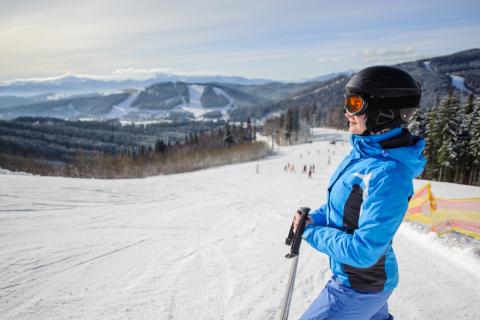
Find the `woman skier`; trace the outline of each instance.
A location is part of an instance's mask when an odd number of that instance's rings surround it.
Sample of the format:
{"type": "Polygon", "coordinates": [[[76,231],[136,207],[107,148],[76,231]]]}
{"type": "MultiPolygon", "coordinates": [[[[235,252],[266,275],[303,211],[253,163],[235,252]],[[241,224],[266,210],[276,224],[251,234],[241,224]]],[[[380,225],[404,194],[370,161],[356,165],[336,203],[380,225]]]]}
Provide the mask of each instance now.
{"type": "MultiPolygon", "coordinates": [[[[352,150],[335,171],[329,183],[326,204],[311,212],[302,237],[312,246],[330,257],[330,266],[333,276],[320,294],[303,314],[301,319],[374,320],[394,319],[388,310],[387,302],[398,282],[398,268],[392,246],[392,239],[402,221],[413,191],[412,179],[420,175],[425,167],[425,160],[422,154],[425,144],[424,140],[411,134],[401,127],[418,107],[421,95],[420,85],[406,72],[398,68],[383,66],[376,66],[364,69],[355,74],[347,84],[344,110],[351,135],[352,150]]],[[[301,215],[296,214],[294,224],[296,229],[301,215]]]]}

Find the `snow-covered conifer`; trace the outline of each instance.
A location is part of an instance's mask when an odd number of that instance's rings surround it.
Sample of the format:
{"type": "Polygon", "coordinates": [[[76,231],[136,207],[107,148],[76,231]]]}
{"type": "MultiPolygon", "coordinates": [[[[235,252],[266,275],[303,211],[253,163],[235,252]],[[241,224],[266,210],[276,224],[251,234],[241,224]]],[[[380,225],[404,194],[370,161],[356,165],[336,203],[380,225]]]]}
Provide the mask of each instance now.
{"type": "Polygon", "coordinates": [[[424,137],[426,132],[426,124],[425,113],[427,113],[419,108],[415,112],[412,116],[409,122],[408,127],[408,128],[412,134],[424,137]]]}
{"type": "Polygon", "coordinates": [[[469,154],[472,158],[472,166],[470,174],[469,184],[477,185],[480,184],[480,148],[480,98],[477,98],[473,111],[471,115],[471,119],[470,136],[469,154]]]}
{"type": "Polygon", "coordinates": [[[457,116],[458,128],[457,128],[455,152],[456,152],[458,156],[458,160],[455,169],[455,177],[454,182],[459,183],[466,183],[465,179],[468,175],[468,173],[472,166],[472,158],[469,154],[471,135],[472,118],[472,114],[474,106],[474,99],[473,95],[470,95],[466,103],[460,107],[457,116]]]}
{"type": "Polygon", "coordinates": [[[436,120],[436,111],[437,107],[426,112],[426,121],[425,134],[426,146],[424,152],[425,157],[427,161],[427,165],[425,174],[427,179],[435,179],[438,171],[436,163],[437,163],[437,151],[440,144],[440,141],[438,129],[438,124],[436,120]]]}
{"type": "Polygon", "coordinates": [[[437,164],[440,166],[439,181],[447,181],[451,178],[452,170],[455,166],[458,160],[458,156],[456,147],[457,139],[456,131],[459,125],[458,122],[458,115],[460,106],[458,97],[451,90],[448,97],[442,101],[440,105],[437,109],[437,118],[439,122],[439,127],[438,127],[441,139],[441,143],[438,152],[437,164]]]}

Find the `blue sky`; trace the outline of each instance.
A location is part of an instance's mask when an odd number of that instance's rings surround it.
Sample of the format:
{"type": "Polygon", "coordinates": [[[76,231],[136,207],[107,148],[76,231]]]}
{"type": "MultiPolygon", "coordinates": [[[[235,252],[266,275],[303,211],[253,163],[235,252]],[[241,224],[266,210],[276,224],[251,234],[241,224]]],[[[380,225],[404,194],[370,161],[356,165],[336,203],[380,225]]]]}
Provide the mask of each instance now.
{"type": "Polygon", "coordinates": [[[480,47],[480,1],[379,1],[243,0],[167,1],[159,0],[97,1],[24,0],[8,1],[0,0],[0,80],[51,77],[68,74],[108,77],[131,77],[144,78],[156,72],[170,72],[182,74],[218,74],[282,80],[297,80],[345,70],[357,69],[376,64],[390,64],[447,54],[467,49],[480,47]]]}

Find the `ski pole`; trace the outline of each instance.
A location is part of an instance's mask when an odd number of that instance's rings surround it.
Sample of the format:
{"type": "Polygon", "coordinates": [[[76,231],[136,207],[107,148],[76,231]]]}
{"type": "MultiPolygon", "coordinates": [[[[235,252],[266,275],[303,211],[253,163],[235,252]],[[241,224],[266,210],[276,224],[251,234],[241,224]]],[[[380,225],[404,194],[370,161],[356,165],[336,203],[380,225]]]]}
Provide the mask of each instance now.
{"type": "Polygon", "coordinates": [[[298,262],[298,258],[300,245],[302,240],[302,235],[304,231],[310,208],[302,207],[296,212],[300,213],[301,217],[299,224],[295,233],[293,231],[293,221],[290,230],[286,239],[285,244],[291,245],[290,252],[284,257],[289,258],[293,258],[286,293],[283,302],[282,314],[280,320],[287,320],[289,312],[295,279],[298,262]]]}

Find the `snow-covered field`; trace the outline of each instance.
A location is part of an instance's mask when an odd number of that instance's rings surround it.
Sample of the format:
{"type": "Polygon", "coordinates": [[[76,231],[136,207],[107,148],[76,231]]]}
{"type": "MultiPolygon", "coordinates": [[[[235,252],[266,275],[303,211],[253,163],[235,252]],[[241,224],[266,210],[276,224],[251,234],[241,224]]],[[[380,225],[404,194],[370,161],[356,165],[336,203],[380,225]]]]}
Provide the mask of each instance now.
{"type": "MultiPolygon", "coordinates": [[[[98,180],[16,175],[4,170],[0,172],[0,319],[278,319],[291,262],[283,257],[289,250],[283,243],[295,209],[301,206],[317,207],[324,202],[328,178],[349,148],[348,143],[331,145],[326,141],[280,148],[277,154],[261,161],[227,166],[189,173],[130,180],[98,180]],[[315,164],[316,172],[310,180],[301,170],[304,165],[315,164]],[[296,173],[287,173],[282,170],[287,163],[295,164],[296,173]],[[331,165],[326,164],[331,155],[331,165]]],[[[480,319],[480,277],[479,242],[457,237],[441,239],[412,224],[404,223],[393,242],[400,268],[400,285],[390,299],[390,309],[397,319],[480,319]]],[[[330,276],[327,257],[315,251],[304,243],[301,249],[297,279],[290,312],[291,319],[296,319],[319,293],[330,276]]],[[[480,188],[433,182],[433,191],[437,196],[460,197],[480,196],[480,188]]],[[[422,185],[423,181],[415,181],[416,188],[422,185]]]]}

